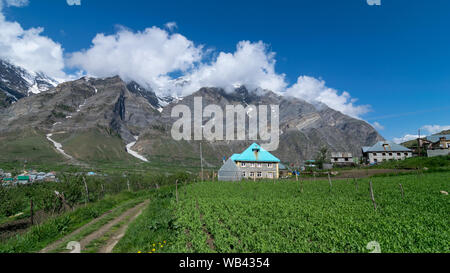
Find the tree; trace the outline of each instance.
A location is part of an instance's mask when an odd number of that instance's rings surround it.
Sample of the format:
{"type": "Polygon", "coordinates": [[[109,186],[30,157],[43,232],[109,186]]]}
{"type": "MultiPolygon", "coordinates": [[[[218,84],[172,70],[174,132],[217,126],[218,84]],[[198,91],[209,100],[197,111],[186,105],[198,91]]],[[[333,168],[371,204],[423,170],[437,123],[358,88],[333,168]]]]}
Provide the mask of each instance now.
{"type": "Polygon", "coordinates": [[[319,169],[323,169],[324,162],[325,164],[327,159],[328,148],[325,146],[323,146],[319,151],[316,157],[316,164],[319,169]]]}

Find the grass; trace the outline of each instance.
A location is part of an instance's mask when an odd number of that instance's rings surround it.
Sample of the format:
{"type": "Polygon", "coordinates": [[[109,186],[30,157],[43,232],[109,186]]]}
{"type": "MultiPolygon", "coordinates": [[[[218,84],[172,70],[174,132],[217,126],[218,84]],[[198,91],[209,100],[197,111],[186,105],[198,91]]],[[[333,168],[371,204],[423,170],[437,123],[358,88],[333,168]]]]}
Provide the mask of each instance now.
{"type": "Polygon", "coordinates": [[[114,209],[114,211],[109,214],[105,217],[99,221],[83,230],[78,234],[71,237],[66,240],[57,248],[53,251],[51,251],[56,253],[64,251],[66,249],[66,245],[71,241],[79,241],[83,238],[91,234],[117,217],[118,217],[123,213],[129,209],[144,201],[148,196],[144,196],[128,201],[114,209]]]}
{"type": "Polygon", "coordinates": [[[173,189],[151,203],[144,213],[130,226],[125,236],[116,247],[115,252],[151,252],[157,242],[167,241],[167,245],[156,252],[219,252],[223,253],[236,252],[273,252],[278,253],[317,252],[336,253],[340,252],[363,253],[370,252],[366,247],[369,242],[376,241],[380,243],[382,252],[409,253],[428,253],[443,252],[450,253],[450,217],[450,198],[439,191],[450,191],[450,172],[431,173],[372,178],[377,209],[375,212],[370,196],[368,179],[333,181],[331,189],[328,180],[303,181],[303,193],[300,189],[300,182],[290,181],[273,183],[272,181],[230,183],[226,182],[208,182],[191,184],[179,190],[179,204],[174,199],[173,189]],[[402,197],[399,184],[403,185],[404,197],[402,197]]]}
{"type": "Polygon", "coordinates": [[[63,162],[64,158],[54,150],[53,146],[46,138],[45,134],[34,130],[25,130],[20,133],[16,133],[8,135],[4,135],[0,136],[0,162],[3,162],[16,165],[23,166],[25,160],[29,162],[52,163],[50,162],[63,162]]]}
{"type": "MultiPolygon", "coordinates": [[[[147,208],[143,212],[134,222],[130,224],[125,235],[116,246],[113,251],[117,253],[136,253],[140,251],[145,252],[152,252],[152,249],[159,245],[160,242],[173,242],[176,238],[175,232],[177,227],[174,224],[173,211],[170,205],[173,203],[174,193],[174,187],[167,187],[160,190],[147,208]]],[[[161,251],[159,246],[158,252],[161,251]]]]}
{"type": "Polygon", "coordinates": [[[49,244],[61,238],[70,233],[94,219],[98,217],[107,211],[120,205],[127,201],[149,193],[143,191],[138,193],[125,192],[112,196],[107,196],[102,200],[88,205],[54,218],[48,220],[42,224],[34,226],[26,233],[12,238],[0,245],[0,253],[27,253],[39,251],[49,244]]]}
{"type": "Polygon", "coordinates": [[[450,170],[450,156],[440,156],[438,157],[434,157],[430,158],[426,157],[415,157],[400,161],[387,161],[383,162],[371,167],[371,168],[392,169],[422,169],[426,168],[434,170],[441,169],[450,170]]]}

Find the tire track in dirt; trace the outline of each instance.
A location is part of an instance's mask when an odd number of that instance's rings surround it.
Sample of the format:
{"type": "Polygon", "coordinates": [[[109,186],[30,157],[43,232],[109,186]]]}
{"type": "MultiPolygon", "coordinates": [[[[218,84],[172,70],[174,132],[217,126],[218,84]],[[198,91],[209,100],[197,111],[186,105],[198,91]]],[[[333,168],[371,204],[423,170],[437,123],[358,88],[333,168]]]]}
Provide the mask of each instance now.
{"type": "Polygon", "coordinates": [[[82,231],[100,221],[113,212],[113,210],[110,210],[105,213],[99,217],[84,225],[71,233],[56,241],[52,243],[43,249],[38,252],[41,253],[48,253],[56,249],[57,248],[66,241],[73,237],[74,236],[82,232],[82,231]]]}
{"type": "Polygon", "coordinates": [[[133,215],[129,218],[128,223],[127,223],[120,227],[120,229],[112,235],[110,239],[106,242],[104,246],[103,246],[99,249],[98,253],[111,253],[117,244],[124,236],[127,230],[128,226],[140,216],[145,208],[146,208],[148,204],[147,200],[140,209],[133,215]]]}
{"type": "MultiPolygon", "coordinates": [[[[128,226],[142,211],[149,203],[151,201],[147,200],[126,211],[118,217],[106,224],[96,231],[90,234],[84,238],[79,242],[82,250],[84,250],[87,245],[91,242],[105,235],[113,227],[124,220],[129,218],[129,223],[124,225],[125,231],[128,226]]],[[[106,245],[106,247],[111,240],[110,246],[115,241],[113,236],[106,245]]],[[[121,239],[123,235],[117,241],[121,239]]],[[[119,230],[120,232],[123,227],[119,230]]],[[[117,244],[116,242],[113,247],[117,244]]]]}

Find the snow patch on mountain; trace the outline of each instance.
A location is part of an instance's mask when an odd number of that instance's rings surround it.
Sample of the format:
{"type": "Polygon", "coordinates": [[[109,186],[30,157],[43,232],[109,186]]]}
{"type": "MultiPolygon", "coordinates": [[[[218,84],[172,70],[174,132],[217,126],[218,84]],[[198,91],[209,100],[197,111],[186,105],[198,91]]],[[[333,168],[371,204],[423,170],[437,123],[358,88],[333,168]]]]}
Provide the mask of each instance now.
{"type": "Polygon", "coordinates": [[[135,141],[130,143],[126,145],[126,149],[127,153],[128,153],[134,157],[139,158],[137,159],[141,160],[145,162],[148,162],[148,160],[143,156],[136,152],[131,149],[136,143],[138,140],[138,136],[134,136],[135,140],[135,141]]]}

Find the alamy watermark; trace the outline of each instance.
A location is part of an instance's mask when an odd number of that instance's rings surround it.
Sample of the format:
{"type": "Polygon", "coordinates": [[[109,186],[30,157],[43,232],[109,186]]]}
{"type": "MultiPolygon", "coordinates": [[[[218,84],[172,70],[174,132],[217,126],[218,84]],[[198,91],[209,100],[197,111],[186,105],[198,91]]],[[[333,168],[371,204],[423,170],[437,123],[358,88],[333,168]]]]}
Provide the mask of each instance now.
{"type": "Polygon", "coordinates": [[[219,105],[211,104],[203,108],[202,97],[194,97],[193,120],[191,110],[188,106],[181,104],[174,106],[171,113],[171,118],[179,118],[172,126],[171,134],[173,139],[178,141],[183,140],[192,140],[192,132],[193,134],[193,140],[225,141],[242,141],[246,140],[261,141],[261,147],[268,151],[273,151],[277,149],[279,144],[279,105],[259,105],[258,107],[254,105],[248,105],[245,107],[242,105],[225,105],[225,116],[223,109],[219,105]],[[204,118],[210,119],[204,124],[204,118]],[[224,123],[227,128],[224,135],[224,123]],[[270,114],[270,123],[267,115],[270,114]]]}

